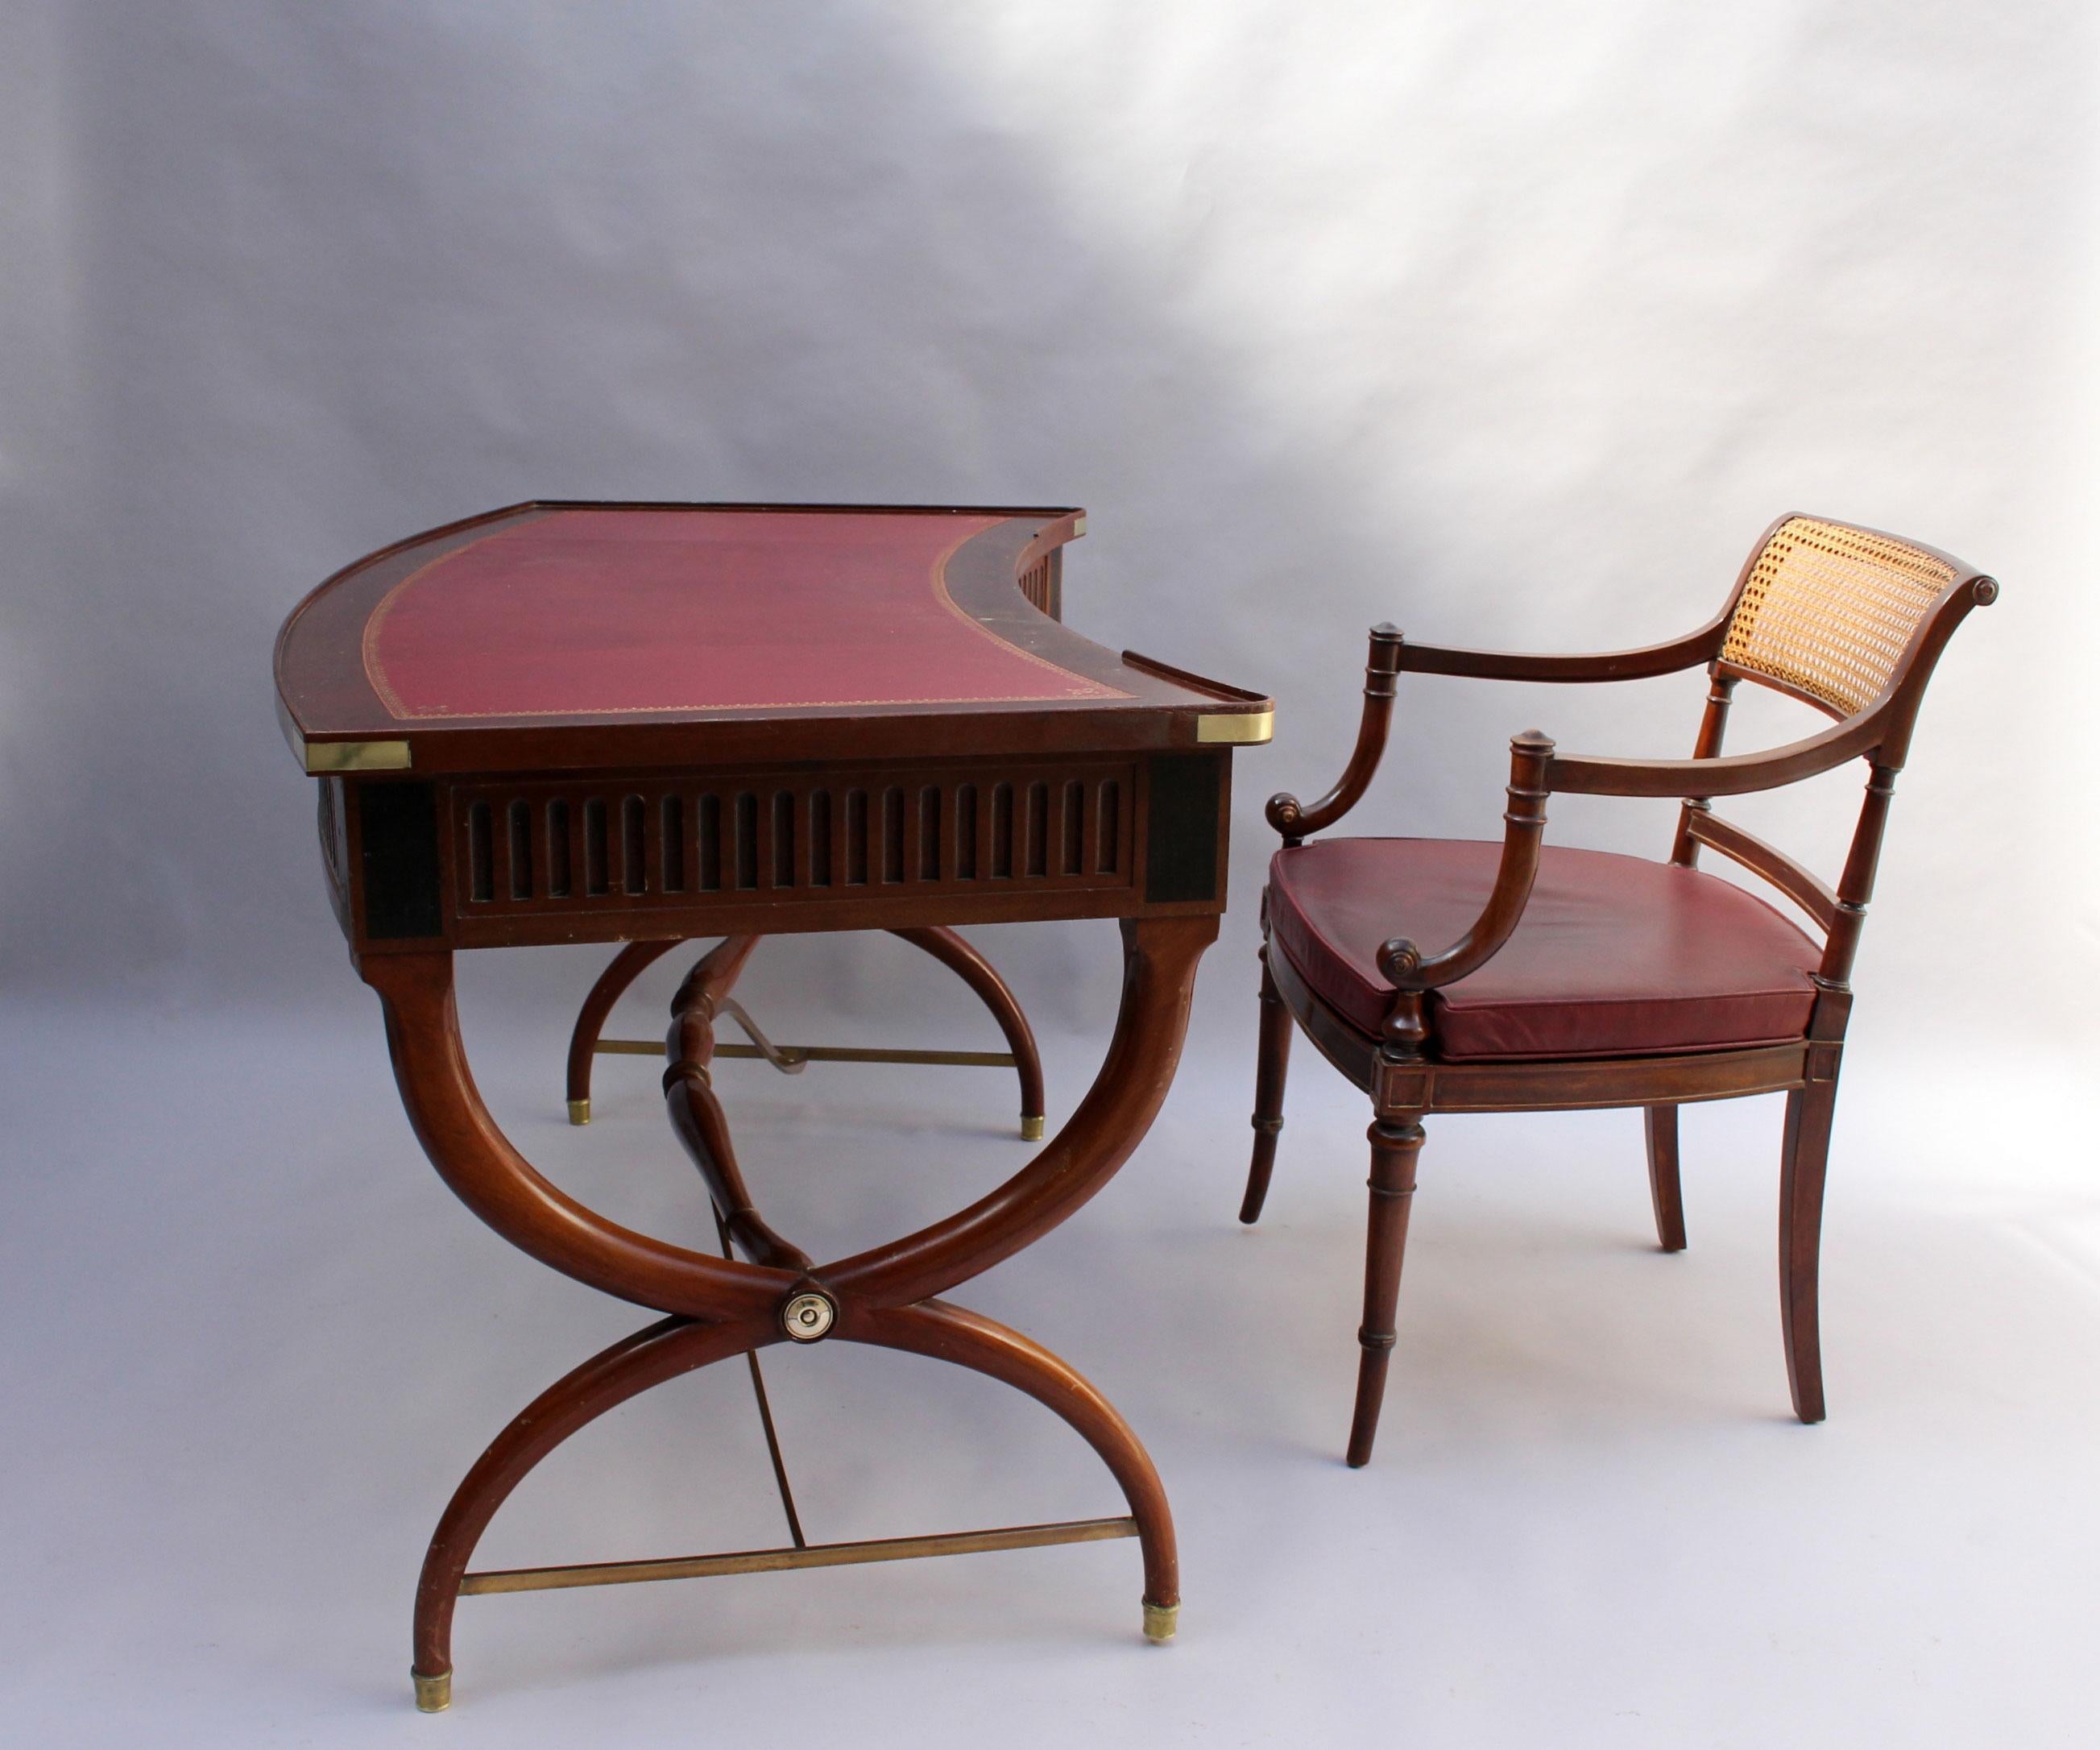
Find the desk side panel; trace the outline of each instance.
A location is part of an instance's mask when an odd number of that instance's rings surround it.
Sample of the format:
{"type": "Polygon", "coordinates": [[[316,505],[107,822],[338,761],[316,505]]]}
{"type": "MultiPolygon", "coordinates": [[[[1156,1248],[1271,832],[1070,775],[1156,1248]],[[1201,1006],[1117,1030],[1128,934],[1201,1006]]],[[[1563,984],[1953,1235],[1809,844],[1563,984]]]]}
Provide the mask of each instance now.
{"type": "Polygon", "coordinates": [[[407,776],[329,779],[323,808],[324,861],[352,948],[360,953],[1048,919],[1215,913],[1224,908],[1231,756],[1219,751],[1189,754],[876,764],[422,780],[407,776]]]}

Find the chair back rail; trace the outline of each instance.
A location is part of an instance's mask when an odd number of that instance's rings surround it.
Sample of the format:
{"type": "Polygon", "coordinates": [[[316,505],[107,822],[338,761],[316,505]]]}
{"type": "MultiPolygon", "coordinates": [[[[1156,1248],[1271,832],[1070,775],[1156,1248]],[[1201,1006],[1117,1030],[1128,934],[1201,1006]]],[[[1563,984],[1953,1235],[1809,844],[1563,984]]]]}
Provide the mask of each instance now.
{"type": "Polygon", "coordinates": [[[1711,847],[1771,884],[1815,921],[1827,935],[1834,927],[1842,913],[1838,895],[1811,872],[1784,852],[1733,823],[1713,814],[1708,803],[1687,803],[1688,833],[1695,843],[1711,847]]]}

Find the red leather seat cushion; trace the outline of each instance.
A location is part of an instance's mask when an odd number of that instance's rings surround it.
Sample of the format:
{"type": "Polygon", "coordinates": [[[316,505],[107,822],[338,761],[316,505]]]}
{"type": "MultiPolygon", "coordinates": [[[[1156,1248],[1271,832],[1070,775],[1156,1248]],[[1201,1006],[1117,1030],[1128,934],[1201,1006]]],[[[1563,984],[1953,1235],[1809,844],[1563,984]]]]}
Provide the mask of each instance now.
{"type": "MultiPolygon", "coordinates": [[[[1432,997],[1432,1054],[1449,1060],[1612,1057],[1775,1043],[1802,1037],[1809,1019],[1820,951],[1806,934],[1762,899],[1714,875],[1627,855],[1546,846],[1531,898],[1511,938],[1481,969],[1432,997]]],[[[1312,990],[1357,1027],[1375,1035],[1392,997],[1374,957],[1386,939],[1407,935],[1431,956],[1453,944],[1476,920],[1492,888],[1502,847],[1493,842],[1343,837],[1281,851],[1272,861],[1268,905],[1271,934],[1312,990]]]]}

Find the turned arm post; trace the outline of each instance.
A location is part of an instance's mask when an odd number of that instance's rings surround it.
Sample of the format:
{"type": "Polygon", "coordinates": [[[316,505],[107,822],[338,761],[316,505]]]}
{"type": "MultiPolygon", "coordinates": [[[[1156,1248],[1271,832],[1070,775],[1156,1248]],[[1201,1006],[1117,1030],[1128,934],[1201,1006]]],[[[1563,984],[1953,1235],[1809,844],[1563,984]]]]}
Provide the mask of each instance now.
{"type": "Polygon", "coordinates": [[[1388,738],[1403,643],[1402,633],[1388,622],[1370,628],[1364,690],[1364,705],[1356,744],[1345,770],[1332,789],[1308,807],[1289,793],[1277,793],[1266,804],[1265,816],[1288,846],[1296,846],[1308,835],[1335,824],[1362,797],[1378,767],[1388,738]]]}
{"type": "MultiPolygon", "coordinates": [[[[1723,745],[1736,678],[1714,670],[1710,672],[1710,685],[1692,755],[1696,760],[1718,758],[1723,745]]],[[[1702,797],[1688,797],[1682,801],[1670,861],[1683,868],[1696,866],[1699,846],[1692,831],[1695,814],[1711,814],[1710,800],[1702,797]]]]}

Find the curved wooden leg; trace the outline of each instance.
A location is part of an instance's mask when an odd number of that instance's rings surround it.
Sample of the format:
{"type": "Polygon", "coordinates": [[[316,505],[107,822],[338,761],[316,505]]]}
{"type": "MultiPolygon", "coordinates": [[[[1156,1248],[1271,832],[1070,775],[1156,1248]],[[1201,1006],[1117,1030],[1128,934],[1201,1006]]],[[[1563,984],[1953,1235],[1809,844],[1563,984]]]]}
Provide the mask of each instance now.
{"type": "Polygon", "coordinates": [[[1029,1022],[1009,987],[990,962],[951,927],[894,928],[889,932],[932,956],[961,978],[990,1011],[1002,1029],[1015,1060],[1021,1085],[1021,1135],[1023,1141],[1039,1140],[1044,1133],[1046,1108],[1043,1078],[1039,1052],[1029,1022]]]}
{"type": "Polygon", "coordinates": [[[1674,1105],[1659,1105],[1644,1108],[1649,1183],[1659,1244],[1664,1252],[1684,1250],[1687,1244],[1679,1170],[1678,1109],[1674,1105]]]}
{"type": "Polygon", "coordinates": [[[1789,1385],[1795,1413],[1803,1423],[1820,1423],[1826,1414],[1820,1348],[1819,1288],[1820,1233],[1828,1155],[1838,1083],[1833,1080],[1811,1083],[1789,1094],[1786,1111],[1780,1214],[1780,1271],[1783,1323],[1789,1385]]]}
{"type": "Polygon", "coordinates": [[[1283,1099],[1293,1027],[1291,1016],[1277,991],[1268,964],[1269,947],[1257,952],[1261,966],[1259,1035],[1255,1106],[1251,1122],[1255,1134],[1248,1177],[1238,1219],[1251,1225],[1259,1219],[1268,1189],[1283,1118],[1283,1099]]]}
{"type": "MultiPolygon", "coordinates": [[[[630,943],[622,948],[601,975],[585,999],[571,1036],[567,1071],[568,1111],[571,1123],[580,1125],[589,1124],[593,1054],[606,1020],[617,1001],[646,967],[682,943],[678,938],[660,941],[630,943]]],[[[729,992],[761,936],[726,937],[705,955],[688,975],[687,985],[697,979],[717,1001],[729,992]]]]}
{"type": "Polygon", "coordinates": [[[527,1254],[587,1285],[658,1311],[726,1323],[770,1314],[796,1287],[795,1273],[708,1256],[621,1226],[571,1198],[538,1173],[506,1138],[479,1098],[460,1036],[448,950],[366,954],[359,970],[382,998],[393,1067],[405,1110],[429,1160],[469,1209],[527,1254]]]}
{"type": "Polygon", "coordinates": [[[678,944],[676,939],[660,941],[633,942],[624,945],[602,973],[585,1000],[572,1031],[567,1066],[567,1096],[568,1116],[571,1125],[589,1124],[593,1054],[606,1020],[617,1001],[646,968],[678,944]]]}
{"type": "Polygon", "coordinates": [[[1369,1463],[1376,1433],[1391,1354],[1396,1342],[1396,1303],[1418,1153],[1425,1138],[1418,1112],[1402,1112],[1373,1123],[1368,1133],[1372,1148],[1364,1318],[1358,1336],[1362,1351],[1347,1463],[1357,1469],[1369,1463]]]}
{"type": "Polygon", "coordinates": [[[858,1311],[849,1315],[841,1332],[849,1339],[927,1355],[984,1373],[1031,1396],[1059,1416],[1086,1439],[1116,1478],[1137,1524],[1145,1571],[1144,1628],[1148,1639],[1169,1641],[1176,1633],[1180,1605],[1178,1558],[1171,1511],[1156,1468],[1129,1425],[1097,1389],[1062,1360],[1030,1339],[987,1318],[938,1299],[906,1306],[858,1311]]]}
{"type": "Polygon", "coordinates": [[[724,1327],[670,1318],[636,1332],[600,1352],[548,1389],[504,1429],[458,1485],[433,1536],[421,1569],[414,1611],[412,1673],[419,1708],[435,1712],[448,1704],[452,1671],[450,1633],[460,1586],[477,1542],[498,1508],[532,1469],[577,1430],[637,1394],[680,1375],[780,1340],[779,1328],[768,1318],[724,1327]]]}
{"type": "Polygon", "coordinates": [[[1061,1132],[1006,1183],[942,1222],[819,1270],[758,1226],[704,1073],[711,1040],[710,978],[732,978],[753,939],[728,940],[686,981],[670,1038],[672,1115],[717,1194],[777,1262],[714,1258],[622,1227],[570,1198],[536,1172],[497,1128],[472,1083],[458,1029],[449,952],[436,950],[364,955],[359,970],[382,998],[394,1066],[406,1111],[433,1164],[469,1208],[525,1253],[580,1281],[673,1315],[602,1353],[543,1394],[498,1437],[458,1487],[431,1543],[417,1596],[414,1671],[419,1705],[435,1711],[449,1700],[451,1616],[460,1590],[518,1590],[517,1574],[468,1580],[465,1567],[482,1531],[517,1483],[572,1431],[660,1380],[782,1340],[820,1341],[828,1334],[924,1353],[968,1367],[1030,1393],[1071,1424],[1105,1460],[1126,1495],[1145,1557],[1145,1631],[1156,1640],[1172,1634],[1179,1600],[1172,1523],[1157,1473],[1133,1434],[1102,1396],[1065,1364],[1017,1333],[929,1297],[1008,1257],[1068,1217],[1101,1188],[1141,1140],[1165,1095],[1183,1042],[1196,968],[1219,923],[1208,915],[1126,921],[1123,992],[1114,1036],[1094,1084],[1061,1132]]]}
{"type": "Polygon", "coordinates": [[[938,1295],[1001,1262],[1070,1217],[1110,1179],[1143,1139],[1167,1094],[1182,1047],[1198,963],[1219,929],[1213,914],[1124,921],[1124,983],[1114,1034],[1089,1091],[1058,1134],[1012,1178],[963,1210],[911,1234],[824,1266],[818,1274],[828,1288],[871,1306],[901,1306],[938,1295]]]}

